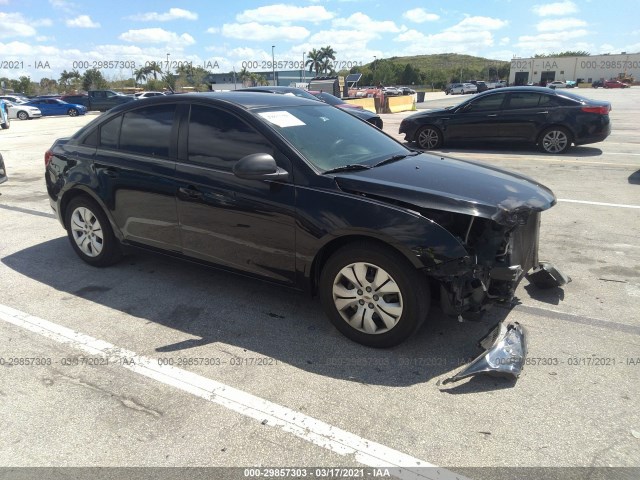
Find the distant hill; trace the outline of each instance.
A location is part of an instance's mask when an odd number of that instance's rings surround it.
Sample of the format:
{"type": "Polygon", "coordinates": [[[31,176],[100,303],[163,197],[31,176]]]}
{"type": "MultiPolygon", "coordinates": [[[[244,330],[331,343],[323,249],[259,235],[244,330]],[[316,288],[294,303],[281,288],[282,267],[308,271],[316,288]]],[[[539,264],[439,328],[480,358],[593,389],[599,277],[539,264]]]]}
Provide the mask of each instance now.
{"type": "Polygon", "coordinates": [[[394,57],[376,60],[363,66],[352,69],[350,73],[358,72],[363,74],[362,84],[377,84],[381,83],[387,85],[399,84],[408,85],[430,85],[439,88],[451,82],[471,80],[487,80],[492,81],[508,78],[511,62],[453,53],[394,57]]]}

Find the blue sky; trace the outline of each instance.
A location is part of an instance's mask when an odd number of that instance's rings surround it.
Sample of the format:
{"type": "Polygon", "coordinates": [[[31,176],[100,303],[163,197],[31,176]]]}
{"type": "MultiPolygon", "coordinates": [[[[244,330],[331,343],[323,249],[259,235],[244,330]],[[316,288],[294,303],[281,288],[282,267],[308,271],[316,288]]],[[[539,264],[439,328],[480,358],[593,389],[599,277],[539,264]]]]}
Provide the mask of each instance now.
{"type": "Polygon", "coordinates": [[[609,3],[603,0],[528,1],[524,0],[455,0],[383,2],[369,0],[213,1],[158,1],[0,0],[0,75],[12,78],[29,74],[34,81],[43,77],[58,78],[62,70],[103,61],[119,62],[116,68],[102,70],[108,79],[130,78],[132,65],[139,66],[150,61],[191,62],[220,73],[248,66],[259,72],[274,53],[275,61],[302,62],[304,52],[331,44],[341,65],[368,63],[377,58],[411,55],[455,52],[504,60],[566,50],[586,50],[593,54],[640,51],[640,0],[609,3]]]}

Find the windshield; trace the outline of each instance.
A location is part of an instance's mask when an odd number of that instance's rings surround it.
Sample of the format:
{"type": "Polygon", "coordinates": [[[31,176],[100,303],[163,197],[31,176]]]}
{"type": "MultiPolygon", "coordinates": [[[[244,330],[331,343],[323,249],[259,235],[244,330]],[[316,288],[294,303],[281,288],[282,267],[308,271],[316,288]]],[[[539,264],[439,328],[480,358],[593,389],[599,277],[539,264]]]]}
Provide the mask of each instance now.
{"type": "Polygon", "coordinates": [[[394,155],[406,155],[412,152],[367,123],[355,118],[351,115],[333,107],[319,103],[318,106],[290,106],[260,110],[257,114],[299,151],[310,163],[323,172],[347,165],[355,164],[372,166],[394,155]]]}

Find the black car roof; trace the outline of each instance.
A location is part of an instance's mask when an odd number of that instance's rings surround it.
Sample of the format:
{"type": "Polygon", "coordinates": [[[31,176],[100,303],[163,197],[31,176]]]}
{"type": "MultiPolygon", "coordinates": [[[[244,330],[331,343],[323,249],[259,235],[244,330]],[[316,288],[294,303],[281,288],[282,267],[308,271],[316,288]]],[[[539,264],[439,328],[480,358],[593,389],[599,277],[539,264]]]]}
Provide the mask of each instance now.
{"type": "Polygon", "coordinates": [[[245,91],[241,93],[233,91],[227,92],[217,92],[174,94],[161,96],[154,96],[126,103],[113,108],[109,112],[114,112],[123,111],[136,108],[143,105],[148,105],[180,102],[209,101],[215,104],[232,104],[248,110],[260,108],[308,105],[318,106],[319,102],[291,95],[273,95],[273,93],[252,91],[245,91]]]}

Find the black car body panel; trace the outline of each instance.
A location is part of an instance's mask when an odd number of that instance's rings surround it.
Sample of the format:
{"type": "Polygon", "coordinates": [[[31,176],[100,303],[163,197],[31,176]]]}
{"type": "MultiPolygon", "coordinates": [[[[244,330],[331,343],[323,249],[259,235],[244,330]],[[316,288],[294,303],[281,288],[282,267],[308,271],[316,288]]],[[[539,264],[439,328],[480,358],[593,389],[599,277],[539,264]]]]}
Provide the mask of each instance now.
{"type": "Polygon", "coordinates": [[[0,185],[8,180],[8,178],[2,154],[0,154],[0,185]]]}
{"type": "Polygon", "coordinates": [[[455,143],[538,143],[542,132],[551,127],[560,126],[566,128],[570,133],[572,142],[577,145],[599,142],[605,139],[611,132],[609,115],[584,110],[585,106],[594,109],[601,107],[608,112],[611,105],[607,102],[585,99],[574,94],[541,87],[508,87],[486,91],[454,107],[431,110],[414,114],[401,121],[399,132],[405,135],[405,139],[410,142],[416,141],[418,133],[422,127],[429,125],[434,126],[441,132],[444,144],[455,143]],[[529,99],[538,99],[535,105],[529,99]]]}
{"type": "Polygon", "coordinates": [[[67,206],[79,195],[89,195],[105,213],[119,243],[151,249],[301,289],[316,291],[323,265],[343,245],[369,241],[396,251],[427,279],[439,285],[444,310],[454,315],[481,310],[492,302],[510,300],[521,277],[537,264],[540,212],[555,205],[553,192],[531,179],[490,166],[412,152],[392,138],[320,102],[291,96],[233,92],[163,96],[119,106],[92,121],[70,138],[58,139],[47,153],[46,183],[52,207],[66,228],[67,206]],[[257,153],[277,166],[277,176],[258,179],[242,178],[230,167],[257,153]],[[330,172],[357,158],[359,171],[330,172]],[[216,120],[221,130],[204,130],[206,122],[216,120]],[[161,114],[153,123],[146,116],[161,114]]]}

